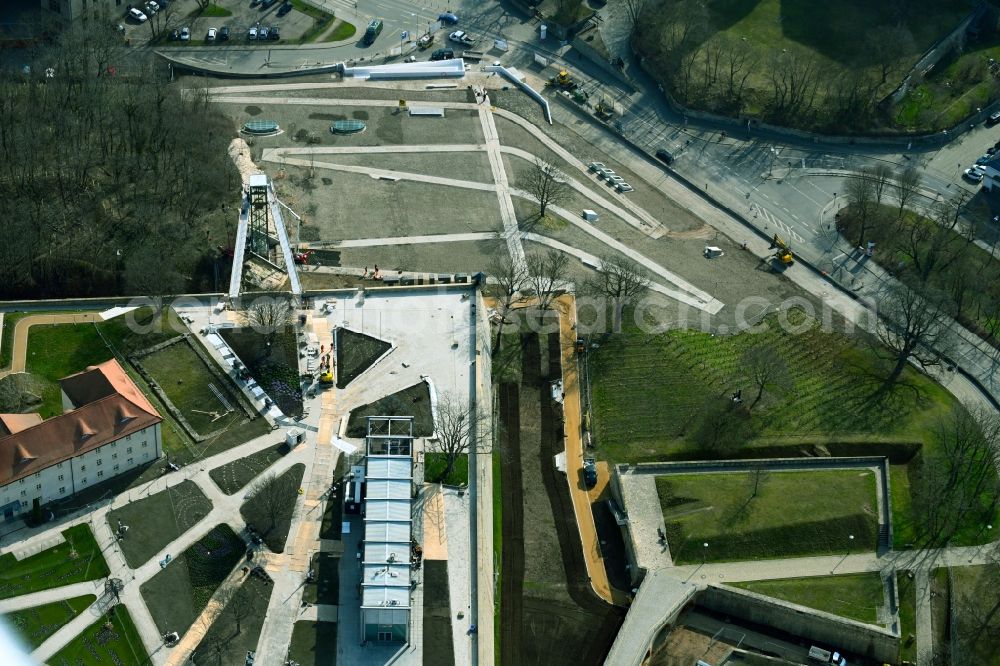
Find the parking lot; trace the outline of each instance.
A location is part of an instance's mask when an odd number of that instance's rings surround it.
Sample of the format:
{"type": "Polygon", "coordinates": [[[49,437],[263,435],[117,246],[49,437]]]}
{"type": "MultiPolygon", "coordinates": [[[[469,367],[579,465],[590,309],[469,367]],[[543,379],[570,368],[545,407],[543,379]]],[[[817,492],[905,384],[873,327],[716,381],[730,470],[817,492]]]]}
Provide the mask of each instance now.
{"type": "Polygon", "coordinates": [[[131,44],[154,43],[173,46],[194,45],[214,45],[224,49],[227,43],[238,44],[242,47],[255,44],[256,40],[251,41],[248,37],[251,28],[279,27],[280,40],[268,39],[259,46],[278,44],[301,39],[315,24],[314,18],[294,9],[282,16],[278,15],[283,3],[279,1],[265,8],[259,5],[251,7],[251,0],[218,0],[211,5],[207,13],[230,14],[225,16],[209,16],[201,14],[195,0],[167,0],[158,12],[154,13],[147,8],[147,0],[136,0],[123,13],[122,24],[125,28],[125,35],[131,44]],[[229,27],[229,40],[218,36],[215,40],[208,40],[209,29],[220,31],[224,27],[229,27]],[[132,6],[138,9],[148,18],[142,23],[128,15],[132,6]],[[188,29],[190,38],[184,41],[180,38],[184,27],[188,29]]]}

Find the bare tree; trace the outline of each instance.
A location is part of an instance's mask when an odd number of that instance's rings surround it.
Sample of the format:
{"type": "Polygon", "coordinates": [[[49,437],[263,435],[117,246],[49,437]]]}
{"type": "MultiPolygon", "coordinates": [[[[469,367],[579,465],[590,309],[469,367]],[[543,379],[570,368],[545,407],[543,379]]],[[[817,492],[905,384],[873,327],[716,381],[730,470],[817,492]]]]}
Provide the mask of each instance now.
{"type": "Polygon", "coordinates": [[[22,413],[33,407],[41,404],[42,400],[41,395],[44,387],[40,381],[33,375],[23,372],[9,374],[0,378],[0,413],[22,413]]]}
{"type": "Polygon", "coordinates": [[[548,206],[558,204],[568,199],[571,189],[564,174],[556,167],[540,158],[537,158],[527,173],[520,178],[520,186],[537,200],[539,207],[539,217],[544,219],[548,206]]]}
{"type": "Polygon", "coordinates": [[[819,65],[811,58],[804,58],[793,52],[782,52],[774,55],[769,64],[768,74],[771,83],[772,97],[769,111],[775,118],[783,120],[791,117],[809,113],[812,109],[818,89],[819,73],[819,65]]]}
{"type": "Polygon", "coordinates": [[[701,417],[691,435],[693,442],[704,450],[713,454],[720,454],[732,451],[750,440],[752,433],[750,414],[743,406],[724,396],[714,396],[705,402],[700,412],[701,417]]]}
{"type": "Polygon", "coordinates": [[[623,0],[622,5],[625,13],[630,34],[635,30],[640,18],[649,4],[648,0],[623,0]]]}
{"type": "Polygon", "coordinates": [[[915,551],[912,557],[925,565],[961,531],[967,532],[970,526],[979,525],[978,539],[984,538],[985,526],[991,519],[1000,503],[1000,487],[995,468],[997,456],[1000,452],[1000,415],[981,407],[968,405],[954,407],[950,413],[937,419],[929,431],[937,445],[936,450],[927,452],[918,469],[913,495],[914,527],[916,532],[915,551]]]}
{"type": "Polygon", "coordinates": [[[537,309],[542,313],[549,309],[559,287],[566,280],[569,263],[569,256],[556,249],[548,249],[544,254],[532,254],[527,257],[528,282],[537,300],[537,309]]]}
{"type": "Polygon", "coordinates": [[[241,633],[241,623],[254,612],[254,603],[251,596],[252,592],[249,588],[245,589],[242,585],[226,589],[222,594],[220,601],[224,606],[224,611],[229,617],[235,625],[236,636],[241,633]]]}
{"type": "Polygon", "coordinates": [[[430,445],[432,451],[445,454],[446,466],[436,481],[446,479],[452,472],[458,457],[469,453],[471,447],[475,447],[477,452],[486,448],[491,436],[489,415],[470,405],[459,397],[451,394],[443,394],[439,397],[434,416],[435,421],[433,441],[430,445]]]}
{"type": "Polygon", "coordinates": [[[496,356],[500,351],[503,338],[503,330],[507,321],[507,317],[515,304],[523,299],[520,293],[528,281],[527,265],[514,259],[504,247],[493,255],[487,267],[487,272],[494,280],[489,289],[496,299],[499,318],[496,340],[491,355],[496,356]]]}
{"type": "Polygon", "coordinates": [[[650,282],[644,269],[627,257],[617,254],[606,254],[601,259],[601,266],[597,273],[587,281],[585,290],[592,295],[610,299],[614,308],[613,329],[615,333],[621,333],[623,308],[631,303],[648,289],[650,282]]]}
{"type": "Polygon", "coordinates": [[[857,246],[862,247],[877,211],[877,206],[875,198],[874,184],[869,174],[864,171],[846,180],[844,189],[850,212],[859,224],[857,246]]]}
{"type": "MultiPolygon", "coordinates": [[[[272,345],[278,334],[293,323],[294,315],[294,306],[288,294],[281,292],[270,292],[251,296],[240,314],[244,325],[265,336],[267,346],[272,345]]],[[[233,270],[239,270],[235,266],[233,270]]]]}
{"type": "Polygon", "coordinates": [[[265,536],[271,533],[279,524],[285,515],[290,514],[293,509],[298,494],[296,484],[290,482],[290,475],[279,476],[273,472],[253,483],[247,495],[247,499],[243,509],[245,517],[253,521],[253,526],[265,536]]]}
{"type": "Polygon", "coordinates": [[[944,273],[957,262],[964,259],[969,245],[975,241],[975,226],[962,224],[961,213],[969,195],[962,193],[955,200],[939,203],[931,213],[933,220],[918,219],[907,225],[902,236],[900,251],[909,261],[916,276],[923,282],[927,282],[932,275],[944,273]]]}
{"type": "Polygon", "coordinates": [[[892,190],[896,197],[898,203],[897,214],[897,221],[902,219],[904,212],[918,194],[921,186],[922,178],[919,171],[915,167],[909,166],[897,172],[895,178],[892,183],[892,190]]]}
{"type": "Polygon", "coordinates": [[[884,85],[888,82],[891,75],[905,65],[909,56],[915,52],[916,48],[912,33],[904,25],[882,25],[869,30],[865,37],[865,53],[879,66],[880,86],[884,85]]]}
{"type": "Polygon", "coordinates": [[[744,99],[744,93],[747,81],[754,72],[759,61],[742,42],[727,40],[724,60],[726,75],[726,97],[731,109],[738,113],[742,111],[744,99]]]}
{"type": "Polygon", "coordinates": [[[790,380],[787,364],[782,356],[773,346],[765,344],[757,344],[747,349],[741,356],[740,363],[743,374],[753,385],[757,390],[754,398],[747,408],[749,412],[758,404],[766,390],[779,391],[785,388],[790,380]]]}
{"type": "Polygon", "coordinates": [[[920,290],[910,288],[898,282],[894,282],[884,288],[878,300],[879,314],[876,330],[876,337],[881,346],[876,346],[875,352],[885,357],[887,350],[891,368],[883,384],[883,388],[890,388],[897,382],[906,366],[911,359],[926,367],[939,364],[944,354],[944,349],[949,338],[952,306],[946,296],[927,288],[920,290]]]}
{"type": "Polygon", "coordinates": [[[877,206],[881,206],[885,194],[887,189],[893,181],[894,175],[891,169],[885,163],[877,163],[876,165],[863,169],[868,175],[872,183],[873,194],[877,206]]]}

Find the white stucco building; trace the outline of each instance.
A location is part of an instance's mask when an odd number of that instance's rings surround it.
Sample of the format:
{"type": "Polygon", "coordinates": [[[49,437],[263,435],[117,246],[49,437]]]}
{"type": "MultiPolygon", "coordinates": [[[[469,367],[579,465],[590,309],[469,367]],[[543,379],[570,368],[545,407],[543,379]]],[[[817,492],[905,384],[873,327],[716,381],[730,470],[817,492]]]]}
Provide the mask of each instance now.
{"type": "Polygon", "coordinates": [[[31,509],[35,499],[42,505],[68,496],[159,458],[162,452],[161,417],[154,407],[114,359],[60,380],[64,413],[46,420],[38,414],[0,414],[0,520],[10,520],[31,509]]]}

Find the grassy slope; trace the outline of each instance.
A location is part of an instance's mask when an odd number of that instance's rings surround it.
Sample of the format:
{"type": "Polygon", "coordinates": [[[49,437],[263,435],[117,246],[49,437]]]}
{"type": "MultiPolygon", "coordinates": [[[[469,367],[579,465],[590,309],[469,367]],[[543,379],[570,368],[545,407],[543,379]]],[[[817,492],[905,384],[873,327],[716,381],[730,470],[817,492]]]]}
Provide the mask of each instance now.
{"type": "Polygon", "coordinates": [[[82,523],[61,532],[68,542],[53,547],[19,561],[10,552],[0,556],[0,598],[7,598],[79,582],[98,579],[108,575],[109,568],[88,525],[82,523]],[[74,559],[70,557],[71,544],[77,555],[74,559]]]}
{"type": "Polygon", "coordinates": [[[72,620],[94,602],[96,595],[84,595],[12,612],[4,616],[8,623],[32,650],[37,648],[60,628],[72,620]]]}
{"type": "Polygon", "coordinates": [[[330,663],[329,657],[336,654],[337,630],[336,622],[321,622],[299,621],[294,624],[288,657],[303,666],[318,666],[330,663]]]}
{"type": "Polygon", "coordinates": [[[884,591],[879,573],[865,573],[813,578],[796,578],[737,583],[731,585],[754,592],[870,624],[876,624],[878,608],[884,605],[884,591]]]}
{"type": "MultiPolygon", "coordinates": [[[[874,387],[862,379],[861,372],[873,370],[875,358],[855,340],[840,334],[823,332],[816,325],[797,335],[783,331],[771,317],[764,332],[724,337],[680,329],[657,335],[643,334],[627,316],[625,331],[591,352],[594,416],[598,456],[613,462],[638,462],[701,456],[688,440],[707,398],[750,387],[740,376],[739,357],[744,349],[760,343],[773,346],[789,367],[790,380],[782,395],[767,399],[753,411],[754,426],[758,435],[752,446],[788,442],[838,442],[919,441],[928,423],[956,402],[943,388],[909,368],[903,378],[920,389],[920,397],[901,393],[891,409],[870,402],[874,387]]],[[[799,321],[791,313],[788,320],[799,321]]]]}
{"type": "Polygon", "coordinates": [[[337,388],[343,388],[360,375],[391,347],[390,343],[371,336],[345,329],[340,329],[338,333],[339,341],[336,355],[337,373],[337,388]]]}
{"type": "Polygon", "coordinates": [[[656,481],[673,559],[680,562],[700,561],[703,556],[710,561],[740,560],[845,552],[851,547],[855,552],[875,549],[877,535],[875,481],[873,472],[850,471],[772,472],[760,479],[756,497],[751,498],[754,482],[754,474],[688,474],[657,477],[656,481]],[[710,543],[706,550],[701,546],[704,542],[710,543]]]}

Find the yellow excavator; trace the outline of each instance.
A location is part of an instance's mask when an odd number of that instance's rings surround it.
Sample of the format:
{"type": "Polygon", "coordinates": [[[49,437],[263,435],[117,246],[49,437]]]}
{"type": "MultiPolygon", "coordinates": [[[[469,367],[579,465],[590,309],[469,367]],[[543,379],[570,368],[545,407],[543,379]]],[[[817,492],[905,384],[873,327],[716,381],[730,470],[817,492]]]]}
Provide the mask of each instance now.
{"type": "Polygon", "coordinates": [[[775,257],[785,266],[791,266],[794,262],[794,255],[789,245],[780,237],[775,233],[772,238],[772,242],[769,249],[776,249],[775,257]]]}

